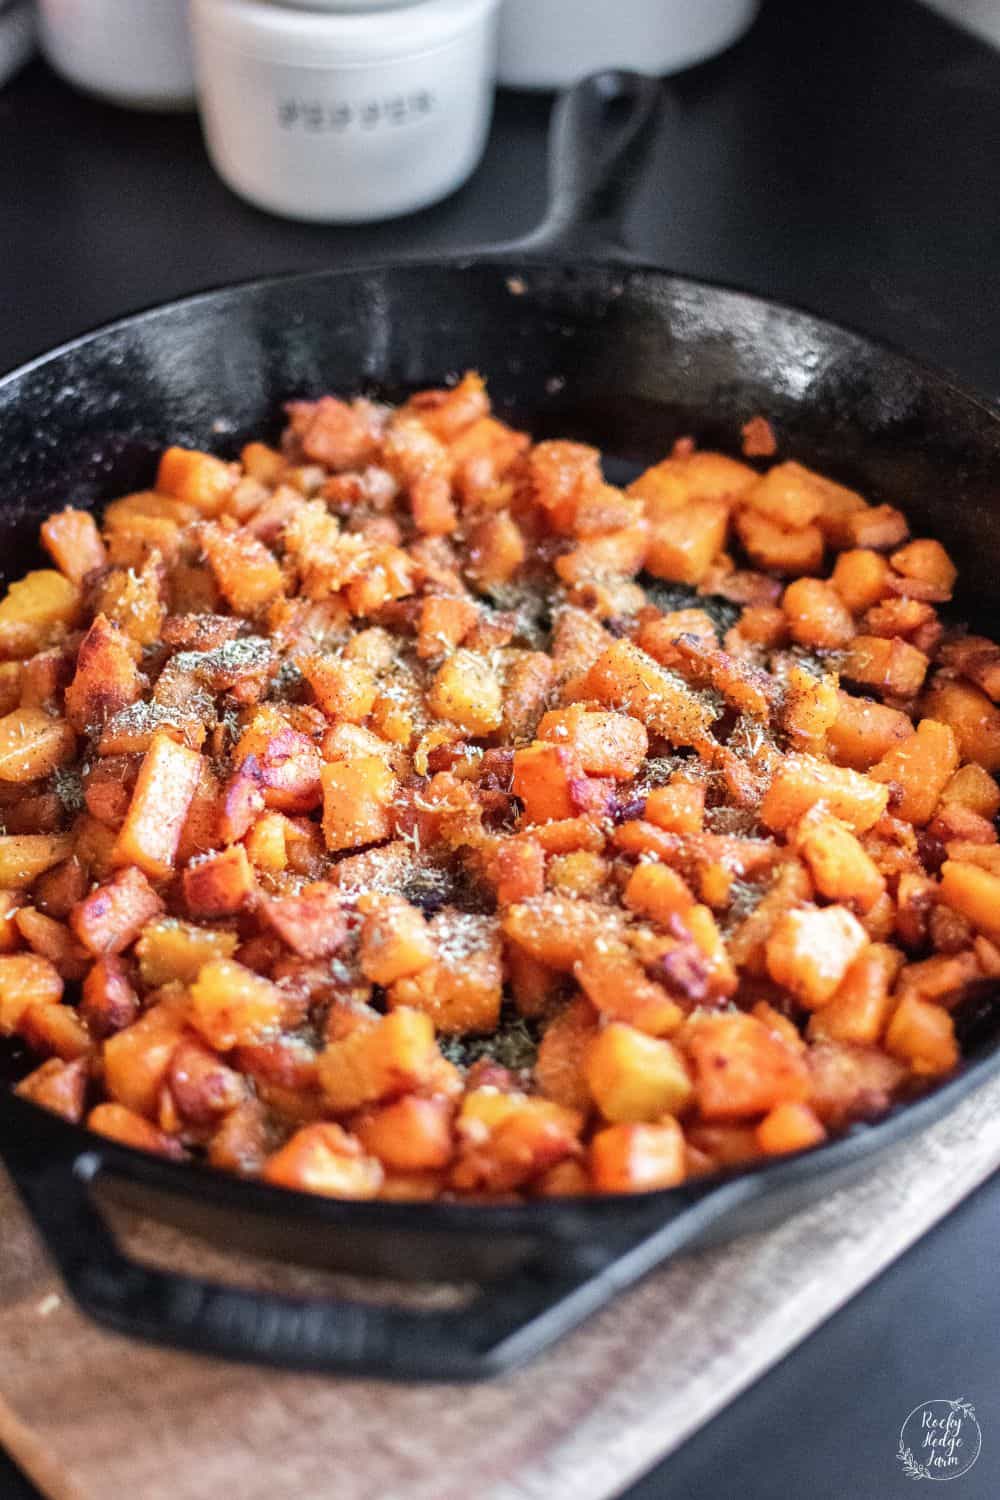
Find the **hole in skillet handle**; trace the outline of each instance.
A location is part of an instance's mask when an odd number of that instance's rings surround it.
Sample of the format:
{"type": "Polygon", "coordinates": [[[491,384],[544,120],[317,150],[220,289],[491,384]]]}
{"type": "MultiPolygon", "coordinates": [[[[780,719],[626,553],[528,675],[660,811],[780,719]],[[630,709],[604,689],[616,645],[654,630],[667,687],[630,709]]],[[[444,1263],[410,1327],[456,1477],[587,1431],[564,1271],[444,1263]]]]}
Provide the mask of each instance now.
{"type": "Polygon", "coordinates": [[[666,113],[667,97],[663,79],[623,69],[593,74],[562,94],[554,106],[549,141],[550,204],[545,220],[534,232],[504,250],[596,256],[626,261],[632,258],[622,241],[624,216],[638,175],[647,158],[658,127],[666,113]]]}
{"type": "Polygon", "coordinates": [[[40,1119],[32,1132],[2,1130],[3,1160],[75,1303],[96,1321],[120,1333],[194,1353],[305,1371],[411,1381],[470,1382],[499,1375],[534,1357],[757,1192],[758,1184],[750,1177],[711,1190],[677,1190],[668,1208],[662,1202],[612,1245],[598,1234],[592,1256],[568,1255],[558,1241],[540,1247],[537,1258],[484,1287],[470,1306],[427,1310],[319,1296],[288,1295],[218,1283],[140,1262],[125,1253],[96,1205],[93,1191],[102,1175],[129,1174],[127,1150],[73,1147],[60,1121],[40,1119]]]}

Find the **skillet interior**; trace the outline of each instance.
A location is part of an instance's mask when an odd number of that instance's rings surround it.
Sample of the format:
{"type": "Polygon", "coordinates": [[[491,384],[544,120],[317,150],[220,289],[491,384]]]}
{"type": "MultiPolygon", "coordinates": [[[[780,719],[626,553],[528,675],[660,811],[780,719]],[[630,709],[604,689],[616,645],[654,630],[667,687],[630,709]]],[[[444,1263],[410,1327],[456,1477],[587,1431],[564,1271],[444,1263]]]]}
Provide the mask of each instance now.
{"type": "MultiPolygon", "coordinates": [[[[395,397],[475,365],[487,376],[497,408],[538,435],[579,436],[627,463],[653,462],[683,433],[738,454],[740,425],[760,411],[779,429],[782,455],[816,465],[878,500],[901,504],[918,527],[945,542],[962,571],[961,613],[988,631],[1000,550],[995,514],[1000,495],[1000,422],[987,405],[958,391],[940,377],[831,324],[748,296],[642,269],[502,261],[299,276],[220,291],[141,315],[67,347],[0,382],[0,512],[3,518],[2,574],[13,579],[38,561],[37,526],[48,510],[65,503],[94,504],[151,482],[157,450],[174,440],[232,455],[249,436],[278,433],[284,398],[364,389],[395,397]]],[[[1000,1018],[985,1006],[970,1035],[974,1055],[992,1055],[1000,1042],[1000,1018]]],[[[350,1258],[378,1267],[377,1241],[363,1234],[350,1258]]],[[[0,1046],[0,1088],[20,1069],[18,1053],[0,1046]]],[[[220,1216],[250,1187],[233,1182],[217,1197],[220,1216]]],[[[188,1210],[190,1227],[208,1228],[204,1193],[200,1208],[188,1210]]],[[[583,1224],[582,1207],[566,1211],[566,1224],[583,1224]]],[[[399,1269],[401,1240],[385,1269],[399,1269]]],[[[648,1224],[655,1205],[647,1198],[642,1219],[648,1224]]],[[[419,1256],[405,1268],[421,1275],[419,1256]]]]}

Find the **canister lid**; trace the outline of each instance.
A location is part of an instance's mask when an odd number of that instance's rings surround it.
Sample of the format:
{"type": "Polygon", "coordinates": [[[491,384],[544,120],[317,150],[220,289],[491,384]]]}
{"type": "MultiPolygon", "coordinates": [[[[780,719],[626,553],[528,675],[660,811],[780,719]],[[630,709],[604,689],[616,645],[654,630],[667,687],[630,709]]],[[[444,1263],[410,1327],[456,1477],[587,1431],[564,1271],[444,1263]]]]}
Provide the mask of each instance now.
{"type": "Polygon", "coordinates": [[[192,26],[239,51],[275,62],[309,68],[358,65],[433,51],[473,31],[497,8],[500,0],[294,0],[192,0],[192,26]]]}

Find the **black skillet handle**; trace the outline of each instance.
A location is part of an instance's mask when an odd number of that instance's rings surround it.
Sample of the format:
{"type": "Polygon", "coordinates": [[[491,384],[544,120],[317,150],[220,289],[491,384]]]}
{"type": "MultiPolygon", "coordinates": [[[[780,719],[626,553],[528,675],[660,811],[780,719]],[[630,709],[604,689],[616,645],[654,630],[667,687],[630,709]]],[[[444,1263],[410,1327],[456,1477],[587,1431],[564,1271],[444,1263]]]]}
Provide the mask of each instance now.
{"type": "Polygon", "coordinates": [[[561,95],[555,105],[550,132],[550,202],[545,221],[512,249],[529,251],[611,255],[626,260],[629,254],[622,244],[622,223],[637,173],[644,162],[665,110],[667,96],[662,79],[634,72],[613,70],[592,75],[561,95]]]}
{"type": "Polygon", "coordinates": [[[730,1207],[726,1189],[681,1196],[671,1212],[659,1211],[655,1232],[597,1257],[591,1267],[553,1246],[534,1263],[484,1287],[470,1306],[444,1311],[412,1310],[361,1302],[282,1295],[215,1283],[136,1262],[124,1253],[92,1199],[92,1188],[105,1167],[100,1148],[72,1154],[12,1147],[6,1140],[2,1156],[75,1302],[95,1320],[119,1332],[192,1352],[295,1369],[403,1380],[468,1381],[486,1378],[521,1364],[563,1335],[615,1295],[677,1250],[730,1207]]]}

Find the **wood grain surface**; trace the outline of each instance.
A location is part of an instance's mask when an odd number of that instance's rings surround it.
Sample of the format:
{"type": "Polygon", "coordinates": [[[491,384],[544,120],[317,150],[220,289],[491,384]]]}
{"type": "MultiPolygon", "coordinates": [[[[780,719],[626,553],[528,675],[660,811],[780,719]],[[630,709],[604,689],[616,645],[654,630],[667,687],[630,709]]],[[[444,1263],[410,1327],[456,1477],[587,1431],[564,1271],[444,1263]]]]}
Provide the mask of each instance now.
{"type": "MultiPolygon", "coordinates": [[[[156,1349],[104,1332],[84,1319],[66,1298],[7,1180],[0,1177],[0,1440],[51,1500],[214,1500],[221,1492],[252,1500],[515,1500],[608,1500],[686,1438],[829,1315],[1000,1165],[1000,1079],[995,1079],[924,1134],[885,1155],[865,1181],[840,1190],[774,1230],[680,1259],[644,1282],[527,1369],[483,1387],[405,1386],[268,1372],[156,1349]]],[[[123,1226],[140,1252],[210,1275],[246,1276],[249,1268],[154,1224],[135,1221],[123,1226]]],[[[289,1267],[253,1272],[284,1289],[329,1286],[330,1278],[289,1267]]]]}

